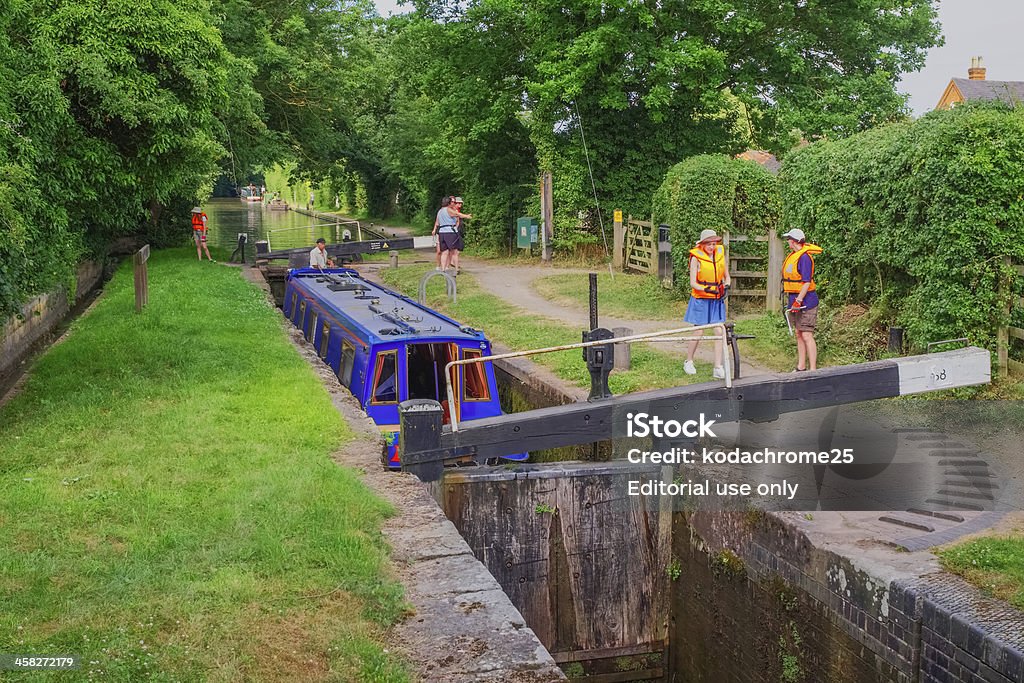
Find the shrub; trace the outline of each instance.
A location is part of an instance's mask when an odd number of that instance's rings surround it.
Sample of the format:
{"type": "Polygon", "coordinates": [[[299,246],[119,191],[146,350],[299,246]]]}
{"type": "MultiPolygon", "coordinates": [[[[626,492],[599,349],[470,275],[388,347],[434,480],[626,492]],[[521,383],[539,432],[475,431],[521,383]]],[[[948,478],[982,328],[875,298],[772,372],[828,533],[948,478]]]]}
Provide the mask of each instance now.
{"type": "Polygon", "coordinates": [[[801,228],[826,251],[818,258],[818,282],[828,304],[864,303],[888,312],[889,321],[907,328],[907,340],[918,349],[935,340],[966,336],[983,347],[993,345],[996,328],[1006,322],[1005,305],[1012,290],[1013,272],[1002,263],[1005,255],[1024,262],[1024,111],[996,104],[960,106],[953,110],[933,112],[916,121],[885,126],[840,141],[816,143],[787,156],[780,177],[784,225],[801,228]]]}

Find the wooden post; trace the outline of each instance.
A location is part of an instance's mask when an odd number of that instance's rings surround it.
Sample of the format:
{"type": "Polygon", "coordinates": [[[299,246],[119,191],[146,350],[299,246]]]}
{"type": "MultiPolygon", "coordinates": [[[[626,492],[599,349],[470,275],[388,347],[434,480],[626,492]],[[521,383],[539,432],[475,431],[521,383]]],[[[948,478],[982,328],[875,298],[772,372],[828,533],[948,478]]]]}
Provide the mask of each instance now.
{"type": "Polygon", "coordinates": [[[781,271],[784,258],[784,245],[781,239],[773,229],[768,231],[768,258],[766,284],[766,308],[768,312],[777,313],[781,312],[781,271]]]}
{"type": "Polygon", "coordinates": [[[613,237],[613,267],[617,270],[622,270],[623,266],[624,236],[622,209],[614,209],[613,237]]]}
{"type": "Polygon", "coordinates": [[[148,302],[148,272],[147,263],[150,253],[150,248],[148,244],[139,249],[133,256],[134,283],[135,297],[135,309],[137,313],[142,311],[142,309],[148,302]]]}
{"type": "MultiPolygon", "coordinates": [[[[999,293],[1002,298],[1006,299],[1006,303],[1003,311],[1005,320],[1005,324],[1000,325],[997,331],[997,354],[998,374],[999,378],[1006,378],[1008,374],[1009,358],[1008,350],[1009,348],[1009,320],[1011,313],[1011,305],[1008,294],[1006,290],[1006,284],[1001,284],[999,293]]],[[[1008,268],[1011,266],[1011,260],[1009,256],[1003,256],[1003,264],[1008,268]]]]}
{"type": "Polygon", "coordinates": [[[394,269],[398,267],[398,262],[399,252],[395,250],[389,251],[390,268],[394,269]]]}
{"type": "MultiPolygon", "coordinates": [[[[631,344],[627,342],[614,343],[614,369],[619,370],[629,370],[631,366],[631,344]]],[[[626,327],[615,327],[611,329],[614,337],[623,337],[633,335],[633,330],[626,327]]]]}
{"type": "Polygon", "coordinates": [[[544,172],[542,176],[541,199],[541,203],[542,223],[541,228],[542,262],[550,262],[552,258],[553,218],[553,206],[552,199],[553,189],[552,176],[551,172],[544,172]]]}

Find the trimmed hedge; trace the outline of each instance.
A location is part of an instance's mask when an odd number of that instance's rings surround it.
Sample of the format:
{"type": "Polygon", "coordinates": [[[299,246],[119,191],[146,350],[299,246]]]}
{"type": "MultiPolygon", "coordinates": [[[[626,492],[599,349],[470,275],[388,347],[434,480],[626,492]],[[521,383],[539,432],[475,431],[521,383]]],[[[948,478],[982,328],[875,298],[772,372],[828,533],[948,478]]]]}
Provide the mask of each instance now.
{"type": "MultiPolygon", "coordinates": [[[[653,198],[654,224],[667,223],[670,227],[676,291],[689,297],[688,253],[697,241],[702,230],[709,228],[716,230],[720,236],[727,231],[734,235],[758,236],[777,229],[780,208],[776,178],[754,161],[734,159],[725,155],[701,155],[687,159],[671,168],[653,198]]],[[[752,240],[731,245],[731,254],[764,255],[763,261],[746,261],[744,270],[764,270],[767,266],[767,248],[752,240]]]]}
{"type": "Polygon", "coordinates": [[[801,228],[826,251],[816,260],[821,291],[829,304],[866,303],[881,311],[887,321],[905,327],[910,344],[918,349],[935,340],[965,337],[982,346],[992,347],[997,326],[1006,323],[1005,308],[1013,280],[1013,272],[1002,264],[1005,255],[1024,263],[1024,110],[997,105],[973,105],[929,114],[916,121],[877,128],[836,142],[818,142],[788,155],[780,175],[784,225],[801,228]]]}

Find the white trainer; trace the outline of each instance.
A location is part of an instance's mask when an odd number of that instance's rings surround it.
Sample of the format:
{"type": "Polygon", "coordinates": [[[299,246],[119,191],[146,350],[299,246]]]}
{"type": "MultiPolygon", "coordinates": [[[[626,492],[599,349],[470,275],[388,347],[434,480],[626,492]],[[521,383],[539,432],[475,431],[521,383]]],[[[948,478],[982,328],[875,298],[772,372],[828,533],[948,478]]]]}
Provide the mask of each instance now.
{"type": "Polygon", "coordinates": [[[697,371],[694,364],[692,360],[687,360],[684,364],[684,372],[689,375],[695,375],[697,371]]]}
{"type": "Polygon", "coordinates": [[[725,371],[722,366],[718,366],[713,368],[713,378],[718,379],[725,379],[725,371]]]}

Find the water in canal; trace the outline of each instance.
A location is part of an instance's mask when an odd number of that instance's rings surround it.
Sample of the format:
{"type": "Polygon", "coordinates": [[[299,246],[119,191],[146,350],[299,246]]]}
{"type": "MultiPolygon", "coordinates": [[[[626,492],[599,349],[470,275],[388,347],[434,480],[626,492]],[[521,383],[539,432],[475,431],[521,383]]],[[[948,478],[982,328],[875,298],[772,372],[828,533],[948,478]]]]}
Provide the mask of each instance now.
{"type": "Polygon", "coordinates": [[[208,241],[210,245],[232,251],[237,246],[238,234],[243,232],[247,234],[246,259],[252,263],[255,256],[255,245],[258,240],[269,240],[271,250],[305,247],[312,248],[317,238],[322,237],[330,243],[341,242],[343,230],[350,230],[353,239],[357,239],[357,230],[354,223],[340,225],[293,211],[272,211],[266,206],[257,202],[243,202],[238,199],[219,198],[209,200],[202,205],[208,216],[208,241]]]}

